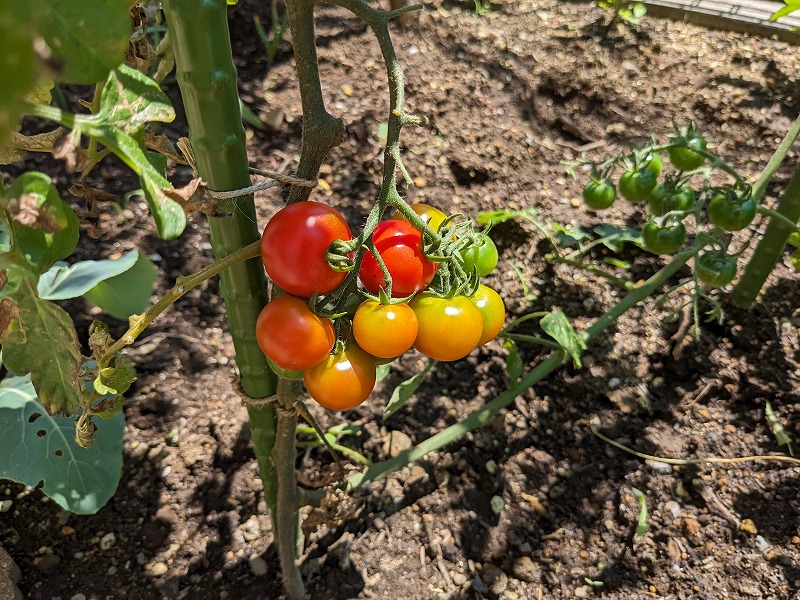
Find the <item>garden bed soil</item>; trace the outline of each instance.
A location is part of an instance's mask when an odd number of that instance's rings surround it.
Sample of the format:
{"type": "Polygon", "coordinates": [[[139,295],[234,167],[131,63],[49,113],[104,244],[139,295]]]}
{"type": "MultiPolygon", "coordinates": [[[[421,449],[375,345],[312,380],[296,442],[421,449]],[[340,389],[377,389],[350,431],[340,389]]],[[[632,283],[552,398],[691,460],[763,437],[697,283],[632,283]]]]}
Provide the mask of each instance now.
{"type": "MultiPolygon", "coordinates": [[[[590,428],[648,454],[675,458],[781,453],[763,411],[768,400],[790,436],[800,435],[800,295],[786,258],[752,309],[735,308],[722,293],[723,322],[703,322],[696,340],[683,310],[675,320],[664,319],[684,301],[678,298],[659,308],[650,300],[633,309],[588,347],[581,370],[568,365],[520,396],[487,425],[381,481],[306,512],[304,576],[313,598],[455,599],[460,598],[545,599],[558,598],[791,599],[800,595],[800,479],[797,466],[773,462],[673,466],[643,461],[600,440],[590,428]],[[640,510],[634,487],[646,496],[648,531],[634,537],[640,510]]],[[[393,34],[407,78],[408,110],[429,116],[430,127],[403,130],[405,163],[418,184],[402,191],[409,198],[470,215],[503,208],[539,210],[536,219],[591,228],[602,223],[639,226],[643,216],[626,205],[599,214],[582,208],[579,199],[586,172],[572,180],[563,165],[588,147],[597,156],[668,134],[673,125],[695,120],[714,149],[749,179],[758,175],[799,110],[796,49],[773,40],[646,17],[636,28],[603,29],[610,15],[585,2],[504,2],[478,17],[471,3],[433,5],[393,34]]],[[[0,498],[13,501],[0,520],[0,543],[21,568],[20,588],[28,599],[281,599],[279,571],[241,396],[234,390],[234,355],[216,282],[212,281],[183,297],[132,350],[140,377],[128,395],[123,479],[115,496],[96,516],[67,515],[38,491],[0,483],[0,498]]],[[[341,9],[322,7],[318,19],[320,62],[328,108],[347,122],[345,142],[326,161],[316,197],[337,206],[357,228],[376,195],[381,175],[380,123],[386,119],[388,86],[376,43],[368,29],[341,9]]],[[[380,415],[394,386],[421,368],[424,360],[411,352],[396,364],[364,405],[341,415],[311,407],[324,428],[345,421],[362,425],[362,433],[343,442],[376,461],[457,421],[508,388],[504,349],[496,341],[455,363],[437,365],[408,404],[385,422],[380,415]]],[[[624,296],[620,288],[584,271],[546,261],[549,246],[534,224],[518,220],[493,230],[502,260],[487,282],[502,292],[510,317],[559,307],[583,328],[624,296]]],[[[262,168],[291,171],[298,152],[301,116],[289,45],[285,41],[270,69],[252,23],[256,13],[268,24],[268,6],[249,2],[232,9],[230,18],[243,98],[256,113],[276,124],[276,131],[249,131],[250,161],[262,168]]],[[[83,227],[82,257],[105,257],[139,246],[157,261],[159,294],[178,277],[212,262],[206,225],[197,215],[177,242],[158,241],[143,202],[134,198],[120,215],[109,208],[83,227]]],[[[309,486],[336,475],[330,456],[315,448],[299,456],[300,479],[309,486]]],[[[118,163],[108,162],[93,174],[93,183],[120,196],[139,185],[118,163]]],[[[634,264],[617,275],[644,280],[664,262],[629,245],[616,257],[634,264]]],[[[282,205],[281,193],[273,189],[256,196],[261,224],[282,205]]],[[[78,300],[67,305],[82,332],[97,314],[78,300]]],[[[535,347],[520,348],[526,371],[547,355],[535,347]]],[[[769,190],[771,203],[792,172],[782,168],[769,190]]],[[[61,165],[39,158],[28,164],[57,175],[61,165]]],[[[180,118],[166,129],[173,138],[186,133],[180,118]]],[[[55,177],[63,191],[70,181],[55,177]]]]}

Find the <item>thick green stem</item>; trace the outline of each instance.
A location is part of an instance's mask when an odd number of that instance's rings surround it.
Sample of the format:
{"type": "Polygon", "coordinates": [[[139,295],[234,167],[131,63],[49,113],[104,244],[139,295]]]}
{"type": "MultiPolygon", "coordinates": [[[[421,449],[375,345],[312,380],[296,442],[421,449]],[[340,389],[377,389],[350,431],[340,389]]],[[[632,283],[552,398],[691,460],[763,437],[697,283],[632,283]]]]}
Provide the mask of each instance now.
{"type": "Polygon", "coordinates": [[[299,493],[295,476],[297,413],[294,409],[295,402],[299,400],[301,391],[299,382],[280,378],[277,385],[278,419],[277,435],[273,452],[273,459],[277,473],[278,487],[275,539],[282,570],[285,589],[290,600],[303,600],[306,596],[304,585],[297,563],[297,544],[299,520],[299,493]]]}
{"type": "MultiPolygon", "coordinates": [[[[296,175],[301,178],[315,180],[320,167],[329,151],[341,142],[344,132],[344,126],[342,120],[331,115],[326,109],[321,86],[317,56],[313,16],[315,0],[287,0],[286,4],[302,104],[303,118],[301,156],[296,175]]],[[[309,197],[311,189],[293,186],[289,195],[289,202],[305,200],[309,197]]]]}
{"type": "MultiPolygon", "coordinates": [[[[241,122],[236,71],[232,60],[225,3],[218,0],[164,0],[163,6],[169,28],[176,63],[177,79],[180,86],[199,176],[215,191],[242,189],[250,185],[244,129],[241,122]]],[[[267,397],[275,392],[275,379],[255,339],[255,322],[267,299],[265,274],[261,260],[255,258],[239,264],[221,273],[220,286],[227,310],[229,327],[234,343],[243,392],[253,398],[267,397]]],[[[209,219],[212,246],[218,259],[259,240],[253,197],[221,202],[221,207],[232,216],[209,219]]],[[[267,403],[259,407],[249,406],[250,423],[265,489],[265,498],[273,516],[275,511],[276,478],[269,459],[276,422],[273,405],[267,403]]]]}
{"type": "Polygon", "coordinates": [[[777,211],[784,219],[774,218],[770,220],[764,235],[757,246],[732,294],[733,301],[742,306],[748,306],[754,302],[770,273],[779,259],[785,247],[790,234],[797,230],[789,223],[797,223],[800,218],[800,167],[798,165],[781,198],[777,211]]]}

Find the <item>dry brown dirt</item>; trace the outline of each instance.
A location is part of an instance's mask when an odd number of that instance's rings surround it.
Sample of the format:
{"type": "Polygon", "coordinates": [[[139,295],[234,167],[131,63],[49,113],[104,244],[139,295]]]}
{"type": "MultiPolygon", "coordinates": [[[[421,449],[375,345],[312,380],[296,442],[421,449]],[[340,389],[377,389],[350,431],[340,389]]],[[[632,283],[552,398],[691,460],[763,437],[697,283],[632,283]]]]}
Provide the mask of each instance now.
{"type": "MultiPolygon", "coordinates": [[[[735,456],[780,452],[763,414],[767,399],[791,436],[800,434],[800,296],[787,264],[782,264],[753,309],[734,308],[722,294],[723,324],[703,323],[698,341],[678,321],[664,322],[668,310],[648,301],[623,316],[585,355],[583,370],[567,366],[523,395],[485,427],[325,510],[307,511],[305,576],[314,599],[605,598],[790,599],[800,595],[800,481],[798,467],[767,462],[678,466],[646,463],[603,442],[590,432],[592,422],[608,436],[643,452],[666,457],[735,456]],[[631,489],[645,493],[649,513],[647,534],[633,538],[640,507],[631,489]],[[494,495],[505,501],[499,516],[490,507],[494,495]]],[[[466,215],[505,207],[538,209],[541,222],[641,225],[641,214],[618,205],[602,214],[584,210],[577,201],[583,181],[567,177],[563,163],[591,144],[595,156],[668,134],[673,124],[695,119],[716,151],[749,178],[757,175],[799,111],[797,49],[775,41],[651,18],[632,29],[604,32],[607,14],[587,3],[539,0],[496,4],[490,13],[477,17],[470,2],[430,5],[410,26],[394,31],[398,53],[406,71],[409,110],[429,116],[430,128],[404,131],[404,157],[418,184],[405,195],[466,215]]],[[[161,341],[135,353],[140,376],[126,405],[125,467],[118,493],[96,516],[66,515],[36,490],[0,482],[0,497],[14,502],[0,518],[0,543],[21,567],[23,594],[32,599],[280,599],[280,579],[244,410],[231,385],[234,355],[215,281],[186,295],[141,343],[161,341]],[[111,532],[116,543],[99,544],[111,532]]],[[[328,107],[347,122],[347,137],[323,167],[321,197],[342,210],[354,228],[362,222],[380,183],[381,157],[378,130],[388,108],[386,80],[376,43],[365,26],[339,9],[323,7],[318,15],[319,55],[328,107]]],[[[344,442],[375,460],[385,459],[389,431],[418,442],[480,407],[507,387],[503,349],[494,342],[460,362],[438,365],[406,407],[384,422],[380,416],[393,387],[422,366],[412,353],[399,362],[364,405],[343,415],[314,410],[325,427],[345,420],[363,425],[363,433],[344,442]]],[[[585,272],[546,261],[547,244],[533,225],[519,221],[494,230],[502,261],[488,282],[503,292],[510,317],[560,307],[582,328],[621,298],[622,290],[585,272]]],[[[285,42],[270,70],[252,24],[254,13],[269,22],[269,7],[246,1],[230,14],[243,98],[261,116],[280,108],[284,116],[276,132],[251,131],[250,158],[260,168],[291,170],[298,151],[301,118],[289,44],[285,42]]],[[[83,237],[82,256],[100,257],[138,245],[158,260],[160,292],[178,276],[211,262],[206,225],[197,217],[177,242],[159,242],[142,203],[133,199],[121,216],[111,211],[94,223],[99,240],[83,237]]],[[[112,162],[97,172],[95,182],[120,195],[139,185],[112,162]]],[[[659,260],[630,246],[618,256],[633,263],[630,279],[645,279],[661,265],[659,260]]],[[[297,466],[308,481],[330,469],[331,457],[316,448],[302,454],[297,466]]],[[[281,195],[272,191],[258,195],[259,216],[266,220],[281,204],[281,195]]],[[[68,308],[83,329],[94,316],[89,306],[75,301],[68,308]]],[[[545,352],[527,346],[521,351],[526,370],[539,362],[545,352]]],[[[792,171],[781,169],[770,190],[782,189],[792,171]]],[[[39,160],[29,164],[57,175],[58,164],[39,160]]],[[[166,131],[173,136],[185,134],[181,118],[166,131]]]]}

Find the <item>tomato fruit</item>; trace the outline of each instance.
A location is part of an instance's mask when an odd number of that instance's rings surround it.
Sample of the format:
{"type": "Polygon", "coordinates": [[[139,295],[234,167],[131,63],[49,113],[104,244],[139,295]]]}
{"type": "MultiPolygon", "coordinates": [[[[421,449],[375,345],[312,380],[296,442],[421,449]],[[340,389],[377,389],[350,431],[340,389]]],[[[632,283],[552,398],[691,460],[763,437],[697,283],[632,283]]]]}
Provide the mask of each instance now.
{"type": "Polygon", "coordinates": [[[658,224],[653,220],[649,220],[643,227],[642,234],[645,248],[649,251],[655,254],[672,254],[684,245],[686,237],[686,230],[684,225],[680,221],[662,226],[658,224]]]}
{"type": "Polygon", "coordinates": [[[352,341],[342,352],[328,356],[324,361],[306,372],[304,378],[305,386],[312,398],[323,407],[333,410],[347,410],[359,405],[367,398],[373,389],[376,381],[376,367],[372,357],[352,341]]]}
{"type": "Polygon", "coordinates": [[[477,307],[481,314],[483,321],[482,333],[477,345],[481,346],[494,339],[503,327],[505,316],[505,308],[503,300],[497,292],[491,288],[480,283],[476,290],[468,299],[477,307]]]}
{"type": "MultiPolygon", "coordinates": [[[[416,214],[420,216],[425,223],[434,231],[438,231],[441,225],[447,216],[444,212],[432,206],[421,203],[415,203],[410,205],[410,207],[416,214]]],[[[407,220],[400,211],[396,211],[392,217],[393,219],[402,220],[407,220]]]]}
{"type": "Polygon", "coordinates": [[[281,368],[291,371],[301,371],[312,368],[324,360],[332,350],[336,337],[332,322],[313,313],[305,300],[289,295],[282,295],[268,302],[259,315],[256,325],[256,335],[259,346],[267,357],[281,368]]]}
{"type": "Polygon", "coordinates": [[[656,184],[657,179],[653,172],[647,169],[628,170],[620,177],[619,184],[619,189],[622,196],[630,202],[635,203],[645,200],[650,194],[656,184]]]}
{"type": "Polygon", "coordinates": [[[642,163],[642,168],[649,170],[653,173],[656,178],[660,176],[663,166],[663,162],[660,154],[654,152],[650,152],[644,159],[642,163]]]}
{"type": "Polygon", "coordinates": [[[672,211],[687,211],[693,209],[695,202],[695,195],[693,190],[690,186],[682,185],[673,189],[666,188],[660,184],[657,184],[647,199],[649,211],[655,216],[660,216],[672,211]]]}
{"type": "Polygon", "coordinates": [[[594,210],[601,210],[610,207],[616,199],[616,188],[610,179],[606,178],[599,180],[591,180],[583,187],[582,196],[585,204],[590,208],[594,210]]]}
{"type": "Polygon", "coordinates": [[[705,151],[707,147],[703,137],[699,132],[694,132],[686,139],[686,146],[673,146],[668,149],[668,156],[670,161],[675,168],[679,170],[686,171],[695,169],[699,167],[704,163],[705,159],[702,155],[698,154],[695,150],[705,151]]]}
{"type": "Polygon", "coordinates": [[[476,269],[479,276],[484,277],[491,273],[497,265],[499,258],[497,247],[488,235],[484,235],[478,245],[463,249],[460,253],[463,260],[463,267],[469,273],[476,269]]]}
{"type": "Polygon", "coordinates": [[[325,294],[340,286],[347,273],[335,271],[325,258],[329,245],[335,240],[350,240],[352,236],[349,226],[339,212],[323,203],[304,201],[288,205],[276,213],[268,223],[262,235],[261,246],[262,257],[268,276],[286,293],[301,297],[311,297],[314,293],[325,294]]]}
{"type": "Polygon", "coordinates": [[[436,360],[445,361],[457,360],[467,355],[476,347],[482,336],[484,323],[480,310],[466,296],[456,296],[452,298],[441,298],[429,293],[423,292],[410,300],[409,305],[414,311],[418,320],[419,330],[413,346],[421,353],[436,360]]]}
{"type": "MultiPolygon", "coordinates": [[[[392,297],[408,297],[423,289],[431,282],[438,265],[427,260],[422,253],[422,234],[407,221],[399,220],[389,220],[379,224],[373,233],[372,239],[376,249],[384,261],[392,279],[392,297]]],[[[384,285],[384,278],[380,267],[371,252],[366,252],[359,273],[360,278],[365,288],[376,295],[384,285]]]]}
{"type": "Polygon", "coordinates": [[[384,304],[371,300],[365,300],[358,308],[353,319],[353,334],[360,347],[372,356],[380,358],[393,358],[401,355],[412,347],[418,331],[418,322],[414,311],[406,304],[384,304]]]}
{"type": "Polygon", "coordinates": [[[736,275],[737,271],[737,264],[735,259],[722,252],[706,252],[702,254],[696,259],[695,268],[698,279],[708,286],[713,288],[723,286],[732,282],[736,275]]]}
{"type": "Polygon", "coordinates": [[[739,231],[751,224],[756,214],[756,204],[753,198],[749,196],[743,198],[724,193],[719,193],[714,196],[709,203],[707,208],[709,218],[713,224],[722,229],[728,231],[739,231]]]}

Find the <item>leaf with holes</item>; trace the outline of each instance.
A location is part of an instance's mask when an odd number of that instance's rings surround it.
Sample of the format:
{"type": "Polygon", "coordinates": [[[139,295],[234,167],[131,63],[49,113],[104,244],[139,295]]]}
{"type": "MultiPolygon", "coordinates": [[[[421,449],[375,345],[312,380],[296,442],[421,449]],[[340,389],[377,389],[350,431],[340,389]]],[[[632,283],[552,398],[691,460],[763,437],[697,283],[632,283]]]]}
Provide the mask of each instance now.
{"type": "Polygon", "coordinates": [[[12,375],[24,375],[30,373],[41,401],[47,405],[51,413],[65,412],[72,415],[79,407],[78,382],[78,371],[81,361],[76,331],[71,318],[63,309],[53,303],[39,298],[30,279],[24,278],[10,300],[15,303],[16,311],[11,317],[5,331],[0,332],[0,343],[3,347],[5,366],[12,375]]]}
{"type": "Polygon", "coordinates": [[[113,495],[121,477],[124,418],[121,413],[111,419],[94,419],[98,430],[95,444],[89,449],[80,448],[75,441],[75,421],[71,418],[51,417],[39,402],[29,376],[7,378],[0,382],[0,443],[0,479],[8,479],[34,487],[43,482],[42,491],[65,509],[80,514],[95,514],[113,495]]]}

